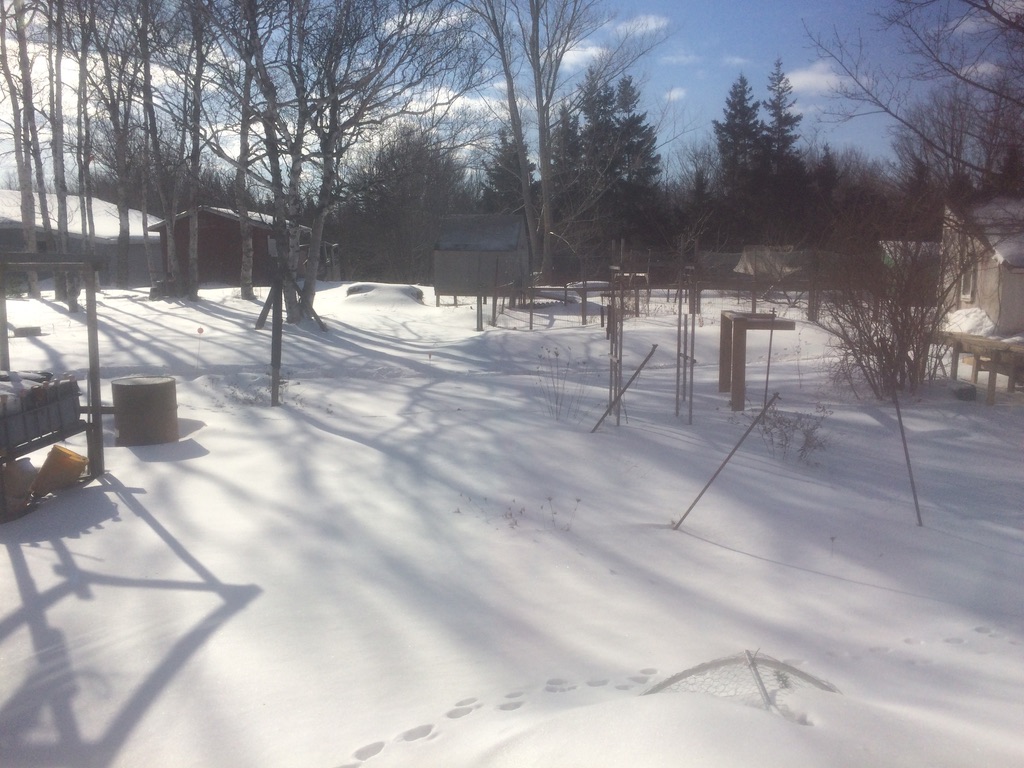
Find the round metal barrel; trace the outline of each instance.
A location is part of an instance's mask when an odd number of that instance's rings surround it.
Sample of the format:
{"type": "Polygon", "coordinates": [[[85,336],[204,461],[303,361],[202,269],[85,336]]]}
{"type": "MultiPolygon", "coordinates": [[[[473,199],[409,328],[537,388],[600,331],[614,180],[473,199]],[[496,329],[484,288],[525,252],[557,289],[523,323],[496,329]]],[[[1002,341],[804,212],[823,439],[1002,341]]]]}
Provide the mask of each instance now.
{"type": "Polygon", "coordinates": [[[116,446],[137,446],[176,442],[179,437],[178,429],[175,379],[170,376],[141,376],[113,380],[111,384],[112,389],[116,434],[116,446]]]}

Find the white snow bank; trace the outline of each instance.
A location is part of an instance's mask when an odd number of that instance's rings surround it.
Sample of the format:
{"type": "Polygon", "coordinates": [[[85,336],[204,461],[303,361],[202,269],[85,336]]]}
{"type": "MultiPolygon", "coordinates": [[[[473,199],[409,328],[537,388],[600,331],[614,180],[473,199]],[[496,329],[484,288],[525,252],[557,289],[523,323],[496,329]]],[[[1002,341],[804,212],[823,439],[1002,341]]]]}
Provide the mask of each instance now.
{"type": "Polygon", "coordinates": [[[985,312],[979,308],[968,308],[955,311],[949,314],[946,320],[946,330],[950,332],[981,336],[993,336],[995,329],[995,325],[985,312]]]}

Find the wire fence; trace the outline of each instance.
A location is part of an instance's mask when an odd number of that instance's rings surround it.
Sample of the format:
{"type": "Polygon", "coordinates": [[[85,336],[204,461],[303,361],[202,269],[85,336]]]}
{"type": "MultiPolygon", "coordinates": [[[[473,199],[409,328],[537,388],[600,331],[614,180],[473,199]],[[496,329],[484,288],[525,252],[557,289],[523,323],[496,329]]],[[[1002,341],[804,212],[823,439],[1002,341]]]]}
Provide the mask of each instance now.
{"type": "Polygon", "coordinates": [[[648,689],[642,695],[664,692],[688,692],[701,693],[729,699],[751,706],[773,711],[795,722],[801,722],[800,715],[786,703],[797,690],[812,688],[835,693],[839,690],[830,683],[784,662],[762,654],[745,651],[738,654],[704,663],[674,675],[648,689]]]}

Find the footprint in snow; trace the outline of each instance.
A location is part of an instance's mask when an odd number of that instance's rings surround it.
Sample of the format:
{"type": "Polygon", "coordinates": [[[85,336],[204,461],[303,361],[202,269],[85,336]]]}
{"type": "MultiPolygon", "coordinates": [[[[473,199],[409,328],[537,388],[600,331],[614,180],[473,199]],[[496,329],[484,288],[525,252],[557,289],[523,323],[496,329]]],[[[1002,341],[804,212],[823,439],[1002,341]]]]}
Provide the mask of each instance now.
{"type": "Polygon", "coordinates": [[[544,690],[551,693],[560,693],[574,690],[576,686],[561,678],[553,678],[548,680],[544,690]]]}
{"type": "Polygon", "coordinates": [[[521,691],[514,691],[506,694],[505,698],[509,700],[497,706],[498,709],[504,711],[513,711],[518,709],[523,706],[524,702],[522,698],[525,694],[521,691]]]}
{"type": "MultiPolygon", "coordinates": [[[[460,700],[444,715],[449,719],[461,719],[483,706],[477,697],[469,697],[460,700]]],[[[413,742],[438,735],[433,724],[425,724],[406,730],[396,737],[396,741],[413,742]]],[[[525,704],[525,691],[517,690],[505,694],[505,701],[497,705],[497,709],[503,711],[515,711],[525,704]]],[[[387,744],[383,741],[376,741],[353,752],[353,757],[359,761],[365,761],[379,754],[387,744]]],[[[575,690],[577,686],[564,678],[550,678],[545,682],[544,691],[551,693],[562,693],[575,690]]],[[[632,683],[645,684],[658,672],[656,668],[645,668],[628,678],[630,682],[615,686],[619,689],[626,690],[633,688],[632,683]]],[[[603,687],[610,683],[609,678],[592,678],[585,684],[590,687],[603,687]]],[[[356,768],[356,765],[342,767],[345,768],[356,768]]]]}
{"type": "Polygon", "coordinates": [[[385,745],[384,741],[378,741],[360,748],[353,753],[354,757],[359,760],[365,760],[378,754],[382,751],[385,745]]]}
{"type": "Polygon", "coordinates": [[[409,742],[414,741],[428,737],[433,731],[433,725],[427,724],[424,724],[408,730],[401,734],[401,739],[409,742]]]}
{"type": "Polygon", "coordinates": [[[470,697],[457,702],[454,708],[448,711],[445,715],[450,719],[459,719],[471,713],[479,708],[478,699],[474,697],[470,697]]]}

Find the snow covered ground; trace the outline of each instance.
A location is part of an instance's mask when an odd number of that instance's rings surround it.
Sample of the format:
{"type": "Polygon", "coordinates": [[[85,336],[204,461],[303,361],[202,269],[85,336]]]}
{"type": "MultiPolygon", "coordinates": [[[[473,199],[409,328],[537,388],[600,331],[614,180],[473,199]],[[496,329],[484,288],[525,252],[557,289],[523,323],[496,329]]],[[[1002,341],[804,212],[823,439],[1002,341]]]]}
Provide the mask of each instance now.
{"type": "MultiPolygon", "coordinates": [[[[954,399],[943,382],[901,403],[924,526],[918,527],[895,411],[891,404],[858,401],[829,386],[827,339],[790,309],[798,330],[773,334],[769,387],[790,421],[824,414],[808,462],[778,446],[786,428],[777,421],[775,450],[755,430],[677,531],[672,528],[743,434],[763,396],[769,334],[749,334],[747,412],[734,414],[718,388],[719,314],[729,300],[706,300],[697,332],[693,424],[675,416],[676,319],[672,305],[654,299],[649,316],[626,322],[624,367],[628,375],[657,343],[651,363],[627,395],[622,416],[591,433],[607,402],[608,345],[602,328],[539,314],[533,332],[513,317],[477,334],[472,304],[436,306],[429,287],[422,302],[402,287],[324,285],[316,304],[329,330],[310,324],[285,328],[283,406],[269,407],[270,332],[252,330],[261,306],[228,289],[203,291],[200,303],[149,302],[143,292],[107,289],[99,301],[104,400],[114,377],[169,374],[176,378],[180,439],[174,444],[117,448],[112,417],[105,419],[106,476],[45,498],[31,514],[0,527],[0,763],[4,766],[435,766],[442,768],[610,766],[1024,766],[1024,396],[1000,389],[995,407],[954,399]],[[769,680],[785,714],[711,692],[639,694],[676,672],[746,651],[782,660],[840,690],[791,689],[784,674],[769,680]]],[[[46,301],[10,300],[11,323],[41,326],[42,336],[10,339],[13,368],[86,373],[85,321],[46,301]]]]}

